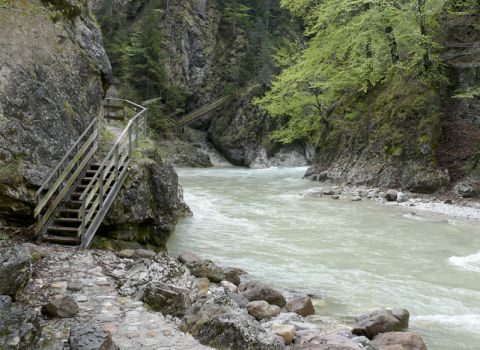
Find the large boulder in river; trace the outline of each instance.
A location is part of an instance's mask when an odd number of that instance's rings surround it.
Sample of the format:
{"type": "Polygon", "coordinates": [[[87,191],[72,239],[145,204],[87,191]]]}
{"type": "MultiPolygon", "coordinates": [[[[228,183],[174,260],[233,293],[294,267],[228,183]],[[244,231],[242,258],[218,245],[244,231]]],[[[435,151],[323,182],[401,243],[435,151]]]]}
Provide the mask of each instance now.
{"type": "Polygon", "coordinates": [[[373,340],[372,343],[376,348],[384,350],[428,350],[426,345],[421,337],[415,334],[407,332],[390,332],[377,335],[373,340]]]}
{"type": "Polygon", "coordinates": [[[175,316],[176,318],[184,315],[191,304],[190,295],[190,290],[185,288],[178,287],[174,285],[158,282],[156,283],[150,283],[146,288],[143,297],[143,301],[155,311],[175,316]]]}
{"type": "Polygon", "coordinates": [[[40,342],[42,331],[41,324],[41,319],[35,310],[16,303],[12,303],[12,299],[8,296],[4,296],[0,295],[0,349],[40,349],[39,340],[40,342]]]}
{"type": "Polygon", "coordinates": [[[338,334],[330,334],[328,335],[320,335],[314,338],[307,338],[309,339],[304,341],[300,341],[297,338],[295,344],[292,348],[292,350],[360,350],[365,349],[357,343],[351,339],[345,336],[338,334]]]}
{"type": "Polygon", "coordinates": [[[276,305],[282,308],[286,305],[286,299],[281,293],[274,289],[258,281],[252,281],[254,280],[240,284],[239,288],[239,292],[243,295],[250,301],[255,301],[262,300],[266,301],[270,304],[276,305]]]}
{"type": "Polygon", "coordinates": [[[306,296],[301,296],[290,300],[287,304],[286,309],[290,312],[294,312],[304,317],[315,314],[315,310],[314,306],[310,297],[306,296]]]}
{"type": "Polygon", "coordinates": [[[18,245],[11,248],[0,250],[0,294],[12,296],[11,297],[15,300],[27,285],[32,273],[31,268],[31,263],[32,257],[29,249],[24,246],[18,245]]]}
{"type": "Polygon", "coordinates": [[[372,313],[365,319],[353,326],[352,333],[359,336],[364,336],[372,340],[377,334],[383,333],[401,331],[408,328],[409,318],[409,314],[407,310],[403,309],[396,309],[392,310],[386,309],[381,309],[372,313]]]}
{"type": "Polygon", "coordinates": [[[385,197],[385,199],[390,202],[393,202],[397,200],[398,193],[397,190],[391,189],[390,189],[386,192],[385,197]]]}

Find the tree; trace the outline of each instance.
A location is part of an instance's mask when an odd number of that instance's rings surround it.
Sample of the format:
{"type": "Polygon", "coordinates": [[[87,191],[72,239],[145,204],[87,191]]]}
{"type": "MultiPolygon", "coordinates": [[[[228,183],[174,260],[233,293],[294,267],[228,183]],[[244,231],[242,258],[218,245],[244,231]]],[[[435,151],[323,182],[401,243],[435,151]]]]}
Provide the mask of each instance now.
{"type": "Polygon", "coordinates": [[[277,139],[284,142],[291,142],[296,139],[307,138],[330,129],[336,118],[347,118],[347,112],[351,106],[382,83],[398,74],[422,75],[438,78],[439,59],[432,51],[434,43],[427,31],[434,8],[438,7],[438,0],[320,0],[282,0],[282,4],[294,14],[303,18],[306,27],[305,34],[310,38],[309,45],[296,60],[276,77],[271,91],[262,99],[257,102],[273,116],[287,120],[287,126],[275,134],[277,139]]]}

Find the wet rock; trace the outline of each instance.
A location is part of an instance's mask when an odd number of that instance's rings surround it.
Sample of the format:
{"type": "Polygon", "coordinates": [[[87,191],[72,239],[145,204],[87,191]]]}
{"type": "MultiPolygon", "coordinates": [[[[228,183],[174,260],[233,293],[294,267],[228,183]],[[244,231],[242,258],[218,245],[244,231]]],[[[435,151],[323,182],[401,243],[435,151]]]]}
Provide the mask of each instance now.
{"type": "Polygon", "coordinates": [[[398,192],[397,195],[396,201],[399,203],[403,203],[407,201],[408,201],[409,198],[407,194],[403,192],[398,192]]]}
{"type": "Polygon", "coordinates": [[[328,190],[324,190],[323,193],[324,195],[331,196],[336,194],[337,193],[333,190],[329,189],[328,190]]]}
{"type": "Polygon", "coordinates": [[[193,264],[201,261],[202,259],[197,255],[193,253],[189,252],[179,255],[177,259],[181,262],[181,263],[189,265],[193,265],[193,264]]]}
{"type": "Polygon", "coordinates": [[[428,350],[426,345],[421,337],[415,334],[407,332],[390,332],[377,335],[373,340],[372,344],[379,349],[386,350],[428,350]]]}
{"type": "Polygon", "coordinates": [[[135,252],[134,257],[137,258],[141,259],[144,258],[151,258],[155,256],[156,254],[156,253],[150,250],[144,249],[136,249],[135,252]]]}
{"type": "Polygon", "coordinates": [[[223,281],[222,280],[221,285],[224,289],[226,293],[237,293],[238,291],[238,287],[234,284],[228,281],[223,281]]]}
{"type": "Polygon", "coordinates": [[[222,269],[215,264],[209,260],[201,260],[203,261],[196,262],[188,266],[191,272],[195,277],[200,278],[204,277],[208,279],[213,282],[218,283],[225,279],[225,275],[222,269]]]}
{"type": "Polygon", "coordinates": [[[118,282],[120,286],[119,291],[121,295],[135,295],[140,293],[148,283],[154,283],[158,282],[175,285],[179,287],[190,289],[193,285],[193,278],[187,268],[176,260],[163,253],[161,253],[148,260],[144,259],[136,261],[121,277],[118,282]]]}
{"type": "Polygon", "coordinates": [[[232,283],[237,286],[239,286],[241,282],[241,280],[240,276],[246,273],[243,270],[235,268],[226,268],[228,269],[224,269],[225,279],[227,281],[232,283]]]}
{"type": "Polygon", "coordinates": [[[31,262],[32,258],[29,249],[24,246],[18,245],[11,248],[0,250],[0,294],[11,296],[14,301],[21,293],[27,285],[32,273],[31,268],[31,262]]]}
{"type": "Polygon", "coordinates": [[[356,202],[360,201],[363,199],[359,196],[356,196],[352,198],[351,201],[356,202]]]}
{"type": "Polygon", "coordinates": [[[369,317],[363,320],[353,327],[352,333],[359,336],[365,336],[370,339],[373,339],[377,334],[391,332],[400,331],[408,328],[409,314],[407,310],[400,309],[390,310],[385,309],[373,312],[369,317]]]}
{"type": "Polygon", "coordinates": [[[398,193],[397,191],[393,189],[389,189],[386,193],[385,195],[385,199],[390,202],[396,201],[397,199],[398,193]]]}
{"type": "Polygon", "coordinates": [[[174,285],[157,282],[147,285],[142,300],[155,311],[174,316],[179,317],[184,315],[191,304],[190,296],[189,295],[190,291],[187,289],[174,286],[174,285]]]}
{"type": "Polygon", "coordinates": [[[0,295],[0,349],[18,350],[29,349],[39,349],[40,347],[38,343],[41,339],[42,331],[40,323],[41,321],[37,312],[32,309],[16,303],[13,303],[11,297],[0,295]]]}
{"type": "Polygon", "coordinates": [[[248,299],[243,296],[243,295],[236,293],[229,293],[228,296],[231,300],[235,302],[240,308],[245,308],[248,303],[249,303],[248,299]]]}
{"type": "Polygon", "coordinates": [[[87,325],[80,325],[73,327],[70,331],[69,342],[70,350],[116,350],[120,348],[113,342],[111,333],[104,330],[87,325]]]}
{"type": "Polygon", "coordinates": [[[210,285],[210,280],[207,278],[201,278],[196,281],[197,292],[197,296],[200,297],[207,295],[210,285]]]}
{"type": "Polygon", "coordinates": [[[124,249],[117,253],[118,256],[122,258],[133,258],[133,257],[135,254],[135,250],[131,249],[124,249]]]}
{"type": "Polygon", "coordinates": [[[224,349],[249,350],[253,349],[258,350],[280,350],[285,348],[280,340],[273,335],[269,333],[263,328],[250,316],[239,313],[225,313],[213,317],[207,321],[201,326],[197,337],[200,341],[203,344],[224,349]]]}
{"type": "Polygon", "coordinates": [[[338,195],[334,195],[330,197],[332,200],[336,200],[340,199],[340,196],[338,195]]]}
{"type": "Polygon", "coordinates": [[[64,296],[66,297],[61,297],[49,303],[42,306],[41,310],[42,314],[43,314],[51,318],[58,317],[63,318],[67,318],[75,316],[79,312],[79,308],[77,303],[73,298],[69,296],[64,296]]]}
{"type": "Polygon", "coordinates": [[[280,307],[284,307],[286,305],[286,301],[282,294],[276,290],[258,281],[247,281],[249,282],[242,283],[239,287],[240,293],[244,295],[249,301],[255,301],[262,300],[266,301],[270,304],[276,305],[280,307]]]}
{"type": "Polygon", "coordinates": [[[298,314],[304,317],[315,314],[315,310],[314,306],[310,297],[306,296],[302,296],[294,299],[288,302],[286,308],[289,312],[293,312],[298,314]]]}
{"type": "Polygon", "coordinates": [[[262,300],[260,301],[255,301],[249,302],[246,306],[249,314],[259,320],[268,319],[278,316],[282,310],[277,306],[275,305],[271,305],[267,302],[262,300]]]}
{"type": "Polygon", "coordinates": [[[454,193],[463,198],[475,198],[479,196],[480,196],[480,181],[470,180],[472,179],[467,179],[456,184],[454,188],[454,193]]]}
{"type": "Polygon", "coordinates": [[[292,343],[294,341],[296,333],[296,329],[295,326],[291,325],[281,324],[275,324],[271,327],[271,331],[275,334],[283,338],[285,344],[288,345],[292,343]]]}
{"type": "Polygon", "coordinates": [[[78,281],[71,281],[73,282],[69,282],[67,286],[67,290],[69,290],[75,292],[81,291],[83,289],[84,285],[82,282],[78,281]]]}

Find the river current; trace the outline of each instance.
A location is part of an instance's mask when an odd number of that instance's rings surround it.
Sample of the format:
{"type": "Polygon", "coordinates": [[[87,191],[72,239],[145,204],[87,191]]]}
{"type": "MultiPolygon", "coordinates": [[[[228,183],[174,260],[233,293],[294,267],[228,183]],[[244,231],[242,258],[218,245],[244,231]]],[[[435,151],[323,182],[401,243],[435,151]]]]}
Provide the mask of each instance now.
{"type": "Polygon", "coordinates": [[[173,253],[194,252],[221,265],[243,268],[255,277],[281,289],[302,291],[320,296],[322,300],[316,302],[317,314],[344,323],[356,315],[380,307],[403,307],[411,312],[411,330],[423,336],[430,350],[467,350],[480,349],[480,223],[438,217],[415,212],[415,208],[408,209],[388,206],[369,201],[355,202],[308,196],[320,184],[301,179],[306,168],[253,170],[241,168],[212,168],[208,169],[178,169],[186,201],[194,213],[193,217],[181,220],[168,244],[168,250],[173,253]]]}

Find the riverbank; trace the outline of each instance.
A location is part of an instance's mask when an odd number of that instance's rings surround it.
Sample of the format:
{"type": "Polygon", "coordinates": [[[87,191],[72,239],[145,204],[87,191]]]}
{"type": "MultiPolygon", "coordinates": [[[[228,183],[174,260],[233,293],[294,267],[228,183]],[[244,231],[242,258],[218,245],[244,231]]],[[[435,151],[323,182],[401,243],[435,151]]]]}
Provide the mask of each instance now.
{"type": "Polygon", "coordinates": [[[319,183],[320,187],[315,187],[308,190],[302,195],[320,198],[329,198],[333,200],[339,200],[358,201],[367,200],[372,201],[393,207],[408,208],[413,213],[417,212],[431,214],[447,218],[471,220],[475,220],[480,221],[480,200],[462,198],[451,192],[447,192],[434,195],[422,194],[414,193],[406,191],[388,190],[377,188],[371,188],[358,186],[336,185],[328,183],[319,183]],[[390,191],[389,195],[386,194],[390,191]]]}
{"type": "Polygon", "coordinates": [[[304,295],[287,299],[278,291],[261,282],[252,280],[240,269],[219,267],[214,263],[189,253],[173,258],[166,254],[142,250],[127,250],[114,252],[25,243],[1,244],[2,261],[0,268],[0,280],[10,280],[9,286],[1,285],[0,321],[0,347],[7,349],[60,349],[81,350],[145,349],[172,349],[206,350],[210,347],[235,350],[264,349],[316,349],[342,350],[377,349],[386,342],[403,342],[408,338],[407,350],[423,344],[422,339],[409,333],[384,333],[408,328],[408,312],[400,310],[382,310],[362,317],[350,333],[349,327],[325,323],[312,322],[315,309],[309,297],[304,295]]]}

